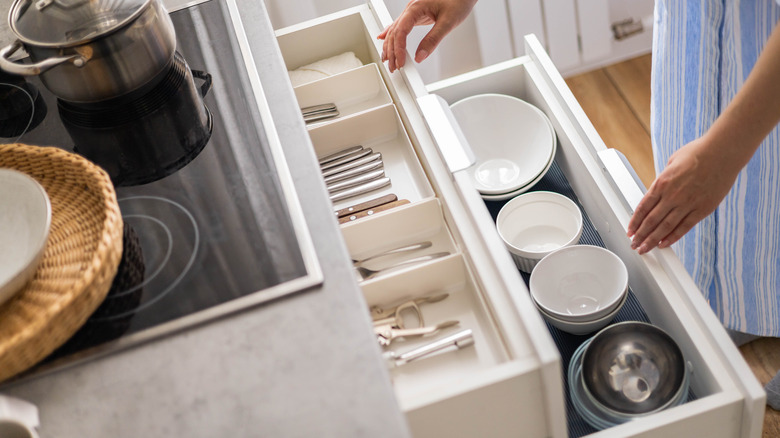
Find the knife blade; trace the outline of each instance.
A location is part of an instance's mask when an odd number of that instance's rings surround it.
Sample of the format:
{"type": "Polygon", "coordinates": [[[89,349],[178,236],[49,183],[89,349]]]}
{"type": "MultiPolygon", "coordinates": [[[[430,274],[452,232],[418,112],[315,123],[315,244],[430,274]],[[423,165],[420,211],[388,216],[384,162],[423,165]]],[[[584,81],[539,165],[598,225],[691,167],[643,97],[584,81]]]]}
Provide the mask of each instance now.
{"type": "Polygon", "coordinates": [[[342,190],[384,177],[384,169],[379,169],[367,173],[333,183],[326,186],[331,194],[342,190]]]}
{"type": "Polygon", "coordinates": [[[327,186],[335,182],[339,181],[372,171],[383,167],[383,163],[380,159],[376,161],[372,162],[332,175],[323,179],[327,186]]]}
{"type": "Polygon", "coordinates": [[[379,160],[381,161],[382,157],[381,153],[371,153],[368,155],[361,158],[356,159],[337,166],[322,170],[323,177],[328,177],[335,174],[357,167],[361,166],[365,164],[379,160]]]}
{"type": "Polygon", "coordinates": [[[334,194],[330,195],[330,200],[335,203],[339,201],[364,194],[384,187],[391,184],[390,177],[385,177],[380,179],[365,183],[334,194]]]}
{"type": "Polygon", "coordinates": [[[326,163],[321,165],[320,167],[322,171],[330,170],[332,168],[344,165],[361,158],[368,156],[374,152],[369,148],[367,149],[363,149],[346,155],[340,158],[326,163]]]}
{"type": "Polygon", "coordinates": [[[338,109],[334,103],[326,103],[324,104],[315,105],[302,108],[301,109],[302,114],[304,115],[314,114],[320,112],[327,112],[332,111],[338,109]]]}
{"type": "Polygon", "coordinates": [[[349,147],[319,158],[318,159],[320,165],[343,157],[350,154],[364,149],[362,145],[357,145],[349,147]]]}
{"type": "Polygon", "coordinates": [[[334,110],[334,111],[325,112],[321,112],[317,113],[304,115],[304,120],[306,124],[310,123],[329,119],[334,118],[339,116],[340,114],[339,112],[334,110]]]}
{"type": "Polygon", "coordinates": [[[360,211],[369,209],[398,200],[397,196],[394,194],[389,194],[376,198],[357,204],[335,211],[335,215],[338,217],[346,216],[360,211]]]}

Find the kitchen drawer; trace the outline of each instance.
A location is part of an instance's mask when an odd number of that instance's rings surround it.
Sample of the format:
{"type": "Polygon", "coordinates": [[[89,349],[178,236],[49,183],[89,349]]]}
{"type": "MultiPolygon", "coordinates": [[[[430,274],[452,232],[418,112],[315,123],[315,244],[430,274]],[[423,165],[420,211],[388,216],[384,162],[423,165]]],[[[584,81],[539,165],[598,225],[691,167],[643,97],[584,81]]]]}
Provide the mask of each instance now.
{"type": "MultiPolygon", "coordinates": [[[[640,256],[631,250],[625,232],[633,206],[642,192],[629,169],[600,139],[534,36],[526,37],[526,56],[425,86],[412,64],[392,75],[380,61],[381,43],[375,37],[391,20],[382,2],[373,0],[366,4],[277,31],[277,39],[288,70],[350,50],[366,65],[376,65],[394,103],[367,110],[309,131],[317,156],[360,141],[354,131],[380,130],[365,115],[393,110],[408,142],[398,141],[390,148],[399,153],[396,166],[414,170],[398,174],[397,183],[407,187],[410,204],[341,226],[352,258],[359,258],[426,238],[445,250],[451,255],[360,282],[368,305],[381,305],[444,291],[450,294],[445,300],[420,307],[429,323],[452,318],[475,331],[475,346],[391,370],[397,397],[415,436],[568,436],[564,364],[566,360],[532,302],[526,285],[496,231],[488,206],[479,196],[465,170],[474,159],[447,105],[473,94],[500,93],[516,96],[540,108],[550,118],[559,139],[555,165],[562,172],[603,244],[627,263],[632,293],[647,319],[670,333],[681,346],[693,369],[691,384],[693,399],[682,405],[591,435],[596,436],[760,436],[764,407],[763,391],[672,250],[667,249],[640,256]]],[[[418,340],[399,346],[398,351],[414,345],[418,340]]]]}

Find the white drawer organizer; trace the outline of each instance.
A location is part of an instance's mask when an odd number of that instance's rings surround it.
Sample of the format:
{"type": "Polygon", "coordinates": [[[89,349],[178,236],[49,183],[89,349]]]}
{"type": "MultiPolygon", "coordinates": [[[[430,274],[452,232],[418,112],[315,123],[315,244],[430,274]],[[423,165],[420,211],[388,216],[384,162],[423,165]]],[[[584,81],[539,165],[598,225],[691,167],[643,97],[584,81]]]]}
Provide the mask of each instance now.
{"type": "MultiPolygon", "coordinates": [[[[630,285],[650,321],[672,334],[693,366],[692,389],[697,398],[680,406],[590,435],[595,437],[654,436],[758,437],[761,433],[765,401],[763,391],[672,250],[658,250],[641,257],[630,249],[625,232],[635,200],[642,195],[624,164],[602,142],[535,37],[525,37],[527,55],[425,87],[412,64],[392,75],[380,61],[381,43],[375,36],[392,21],[382,1],[372,0],[366,4],[277,31],[277,39],[288,71],[350,50],[367,66],[296,88],[301,106],[338,101],[351,108],[335,120],[308,126],[315,152],[319,157],[356,144],[382,152],[390,187],[334,204],[335,210],[391,192],[411,203],[341,226],[353,259],[422,240],[433,242],[427,252],[448,251],[450,255],[373,278],[360,283],[368,306],[443,292],[450,293],[444,301],[420,306],[428,324],[455,319],[474,331],[475,347],[408,364],[390,371],[398,400],[416,437],[463,436],[496,436],[563,437],[568,435],[564,373],[560,354],[548,330],[531,301],[526,286],[497,233],[488,210],[464,170],[473,160],[447,105],[467,96],[484,93],[503,93],[519,97],[543,110],[553,123],[559,142],[556,160],[607,248],[619,255],[629,268],[630,285]],[[392,101],[383,100],[385,89],[338,93],[361,81],[338,78],[363,70],[380,74],[392,101]],[[317,102],[318,86],[323,101],[317,102]]],[[[410,340],[393,346],[404,351],[421,341],[410,340]]]]}

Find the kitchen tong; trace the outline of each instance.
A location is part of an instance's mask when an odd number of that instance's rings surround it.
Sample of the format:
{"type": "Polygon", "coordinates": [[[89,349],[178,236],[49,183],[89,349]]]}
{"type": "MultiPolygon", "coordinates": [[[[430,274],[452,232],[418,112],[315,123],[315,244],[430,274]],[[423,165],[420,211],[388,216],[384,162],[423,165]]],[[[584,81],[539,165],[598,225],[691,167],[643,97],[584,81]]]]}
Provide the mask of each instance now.
{"type": "Polygon", "coordinates": [[[410,300],[405,301],[400,304],[384,308],[380,306],[374,306],[370,308],[374,322],[374,330],[378,341],[381,346],[388,346],[396,339],[400,338],[424,336],[433,334],[445,328],[459,324],[459,321],[455,320],[446,321],[432,326],[425,326],[423,317],[419,307],[420,304],[437,302],[447,298],[449,294],[446,293],[437,295],[410,300]],[[412,310],[414,316],[417,320],[418,326],[414,328],[407,328],[404,321],[402,313],[409,310],[412,310]]]}

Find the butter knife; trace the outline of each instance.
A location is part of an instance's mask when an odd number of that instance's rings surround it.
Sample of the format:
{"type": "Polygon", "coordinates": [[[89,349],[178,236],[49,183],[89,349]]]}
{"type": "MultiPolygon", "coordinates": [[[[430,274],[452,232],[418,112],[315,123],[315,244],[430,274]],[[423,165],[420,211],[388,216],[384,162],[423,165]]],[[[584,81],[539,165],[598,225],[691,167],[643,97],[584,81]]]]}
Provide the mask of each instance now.
{"type": "Polygon", "coordinates": [[[346,199],[364,194],[384,187],[391,184],[390,178],[385,177],[380,179],[376,180],[336,193],[330,195],[330,199],[333,203],[346,199]]]}
{"type": "Polygon", "coordinates": [[[337,166],[326,169],[322,169],[323,177],[328,177],[335,174],[372,162],[382,159],[381,153],[375,152],[361,158],[356,159],[337,166]]]}
{"type": "Polygon", "coordinates": [[[370,149],[363,149],[346,155],[342,157],[324,164],[320,165],[322,171],[329,170],[335,167],[341,166],[358,159],[368,156],[374,152],[370,149]]]}
{"type": "Polygon", "coordinates": [[[320,165],[330,162],[334,160],[342,158],[345,156],[358,151],[363,150],[363,146],[357,145],[358,146],[353,146],[346,148],[325,156],[318,159],[320,165]]]}
{"type": "Polygon", "coordinates": [[[380,159],[357,167],[352,168],[336,174],[334,174],[328,177],[324,178],[326,185],[329,185],[335,182],[343,180],[375,170],[383,167],[383,163],[380,159]]]}
{"type": "Polygon", "coordinates": [[[333,183],[327,186],[329,193],[333,193],[365,183],[384,177],[384,169],[379,169],[367,173],[333,183]]]}
{"type": "Polygon", "coordinates": [[[304,116],[321,112],[328,112],[337,110],[336,104],[332,103],[327,103],[325,104],[315,105],[307,107],[301,108],[302,113],[304,116]]]}

